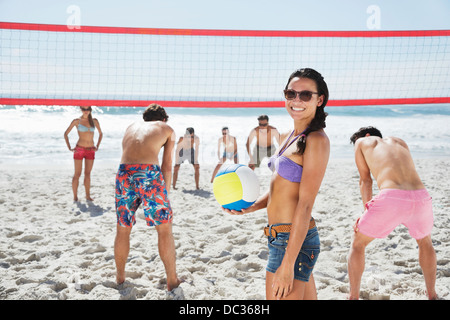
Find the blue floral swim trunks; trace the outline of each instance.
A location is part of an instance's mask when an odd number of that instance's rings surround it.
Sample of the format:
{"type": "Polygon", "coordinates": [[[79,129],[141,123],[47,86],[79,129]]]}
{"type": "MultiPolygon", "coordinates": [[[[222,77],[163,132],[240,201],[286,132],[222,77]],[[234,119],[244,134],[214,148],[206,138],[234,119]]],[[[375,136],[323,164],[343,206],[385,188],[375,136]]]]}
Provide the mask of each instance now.
{"type": "Polygon", "coordinates": [[[165,223],[171,223],[173,218],[173,214],[163,176],[159,166],[152,164],[120,164],[116,177],[115,203],[117,218],[117,222],[120,226],[129,227],[133,226],[136,222],[135,212],[142,202],[146,222],[148,226],[156,226],[165,223]]]}

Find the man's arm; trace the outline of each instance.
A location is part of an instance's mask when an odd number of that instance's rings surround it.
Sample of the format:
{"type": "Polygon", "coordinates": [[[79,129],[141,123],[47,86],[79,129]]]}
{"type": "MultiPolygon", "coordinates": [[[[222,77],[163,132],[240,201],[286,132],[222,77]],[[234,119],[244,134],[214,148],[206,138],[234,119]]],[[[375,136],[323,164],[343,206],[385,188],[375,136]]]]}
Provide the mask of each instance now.
{"type": "Polygon", "coordinates": [[[164,179],[166,186],[167,191],[169,194],[170,190],[171,183],[172,177],[172,157],[173,153],[174,145],[175,144],[173,135],[173,130],[169,130],[169,134],[167,136],[167,140],[163,147],[164,148],[162,162],[161,169],[164,179]]]}
{"type": "Polygon", "coordinates": [[[237,154],[238,150],[237,140],[234,136],[233,138],[234,142],[234,152],[233,156],[235,156],[237,154]]]}
{"type": "Polygon", "coordinates": [[[252,142],[256,135],[256,133],[255,129],[252,129],[248,137],[246,144],[246,148],[249,155],[251,156],[250,146],[252,142]]]}
{"type": "Polygon", "coordinates": [[[360,188],[360,192],[362,197],[364,207],[366,203],[372,199],[372,189],[373,181],[371,175],[369,166],[368,166],[362,150],[363,139],[358,139],[355,144],[355,162],[359,172],[360,178],[359,184],[360,188]]]}
{"type": "Polygon", "coordinates": [[[222,158],[220,152],[221,146],[221,142],[223,138],[219,138],[218,141],[217,151],[217,155],[219,160],[222,158]]]}
{"type": "Polygon", "coordinates": [[[246,144],[246,148],[250,159],[249,164],[249,166],[254,166],[255,162],[253,159],[253,157],[252,153],[250,149],[251,144],[256,135],[256,129],[252,129],[252,130],[249,135],[246,144]]]}
{"type": "Polygon", "coordinates": [[[194,152],[195,156],[194,157],[194,164],[199,164],[198,158],[199,152],[199,150],[200,140],[198,136],[195,136],[194,139],[194,147],[195,145],[194,152]]]}
{"type": "Polygon", "coordinates": [[[274,127],[273,126],[275,141],[276,139],[277,144],[280,145],[281,140],[281,136],[278,130],[274,127]]]}
{"type": "MultiPolygon", "coordinates": [[[[182,148],[182,143],[183,139],[184,138],[180,137],[177,143],[177,144],[176,148],[173,148],[175,153],[175,163],[178,163],[178,161],[180,157],[180,151],[182,148]]],[[[175,140],[173,137],[172,139],[173,143],[175,140]]],[[[174,136],[173,134],[172,136],[174,136]]]]}

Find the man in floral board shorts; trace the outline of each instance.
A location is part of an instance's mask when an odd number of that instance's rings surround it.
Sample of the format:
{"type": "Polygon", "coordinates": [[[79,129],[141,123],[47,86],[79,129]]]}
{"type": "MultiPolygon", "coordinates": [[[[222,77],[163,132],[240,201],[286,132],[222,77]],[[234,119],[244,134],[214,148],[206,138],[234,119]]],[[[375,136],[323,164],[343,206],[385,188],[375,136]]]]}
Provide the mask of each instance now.
{"type": "Polygon", "coordinates": [[[167,123],[168,117],[164,109],[156,104],[151,104],[143,114],[144,121],[138,121],[129,126],[126,131],[122,143],[123,152],[120,165],[116,177],[116,186],[115,197],[117,220],[117,230],[114,249],[117,274],[117,284],[125,282],[125,267],[129,253],[131,228],[136,222],[135,214],[138,207],[142,204],[147,225],[151,227],[155,226],[158,234],[158,246],[161,259],[164,265],[167,277],[167,289],[170,291],[178,287],[180,283],[176,271],[176,261],[175,246],[172,231],[172,225],[173,213],[170,205],[169,194],[172,176],[171,166],[174,143],[174,131],[167,123]],[[161,149],[163,149],[162,165],[160,167],[158,156],[161,149]]]}
{"type": "Polygon", "coordinates": [[[433,217],[431,197],[425,188],[415,169],[415,166],[407,145],[403,140],[393,137],[383,138],[379,130],[373,127],[363,127],[349,139],[355,144],[355,160],[360,176],[360,190],[365,210],[364,214],[358,219],[354,227],[354,234],[348,260],[348,267],[350,287],[349,299],[359,299],[361,278],[364,270],[365,248],[374,238],[385,238],[400,224],[405,225],[413,238],[417,241],[419,249],[419,262],[422,269],[429,299],[436,299],[435,285],[436,277],[436,256],[430,236],[433,225],[433,217]],[[372,182],[371,174],[375,178],[380,192],[372,198],[372,182]]]}

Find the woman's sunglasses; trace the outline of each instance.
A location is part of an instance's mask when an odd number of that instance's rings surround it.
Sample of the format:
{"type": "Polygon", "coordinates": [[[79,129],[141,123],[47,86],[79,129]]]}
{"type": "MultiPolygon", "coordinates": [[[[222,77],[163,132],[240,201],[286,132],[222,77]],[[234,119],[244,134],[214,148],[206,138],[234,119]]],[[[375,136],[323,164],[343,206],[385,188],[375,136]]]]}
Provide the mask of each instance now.
{"type": "Polygon", "coordinates": [[[90,111],[93,109],[89,108],[82,108],[81,106],[81,110],[84,111],[90,111]]]}
{"type": "Polygon", "coordinates": [[[284,95],[287,101],[288,100],[293,100],[298,96],[301,101],[307,102],[311,100],[313,94],[319,94],[318,92],[314,92],[306,90],[301,91],[299,92],[292,89],[286,89],[288,90],[284,90],[284,95]]]}

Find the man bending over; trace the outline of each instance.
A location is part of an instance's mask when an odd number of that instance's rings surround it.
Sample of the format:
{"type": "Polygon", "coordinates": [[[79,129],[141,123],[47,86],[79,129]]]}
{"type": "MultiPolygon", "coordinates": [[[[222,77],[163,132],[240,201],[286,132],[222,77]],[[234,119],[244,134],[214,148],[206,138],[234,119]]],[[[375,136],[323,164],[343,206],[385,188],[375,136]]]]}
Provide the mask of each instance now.
{"type": "Polygon", "coordinates": [[[159,253],[164,265],[167,277],[167,287],[169,291],[179,286],[180,282],[176,272],[176,258],[174,241],[172,231],[172,222],[173,214],[168,196],[170,188],[172,175],[171,169],[172,163],[172,155],[174,144],[174,131],[167,123],[168,117],[164,109],[156,104],[151,104],[143,114],[144,121],[138,121],[129,126],[126,131],[122,142],[123,152],[120,165],[116,177],[116,185],[115,198],[117,218],[117,231],[114,250],[117,273],[117,284],[125,282],[125,268],[130,246],[130,235],[132,227],[136,222],[135,213],[141,203],[143,208],[147,225],[151,227],[155,226],[158,236],[158,245],[159,253]],[[162,165],[159,166],[158,153],[163,149],[162,165]]]}
{"type": "Polygon", "coordinates": [[[354,133],[350,139],[355,146],[355,160],[360,176],[360,190],[365,210],[364,214],[356,221],[353,238],[348,260],[348,267],[350,286],[350,299],[359,299],[360,285],[365,263],[365,247],[376,238],[385,238],[400,224],[406,225],[411,236],[417,241],[419,249],[419,262],[422,269],[429,299],[436,299],[435,285],[436,275],[436,255],[432,243],[430,235],[433,225],[432,200],[417,173],[407,144],[401,139],[394,137],[383,138],[379,130],[373,127],[365,127],[354,133]],[[372,182],[371,174],[375,179],[380,192],[372,198],[372,182]]]}

